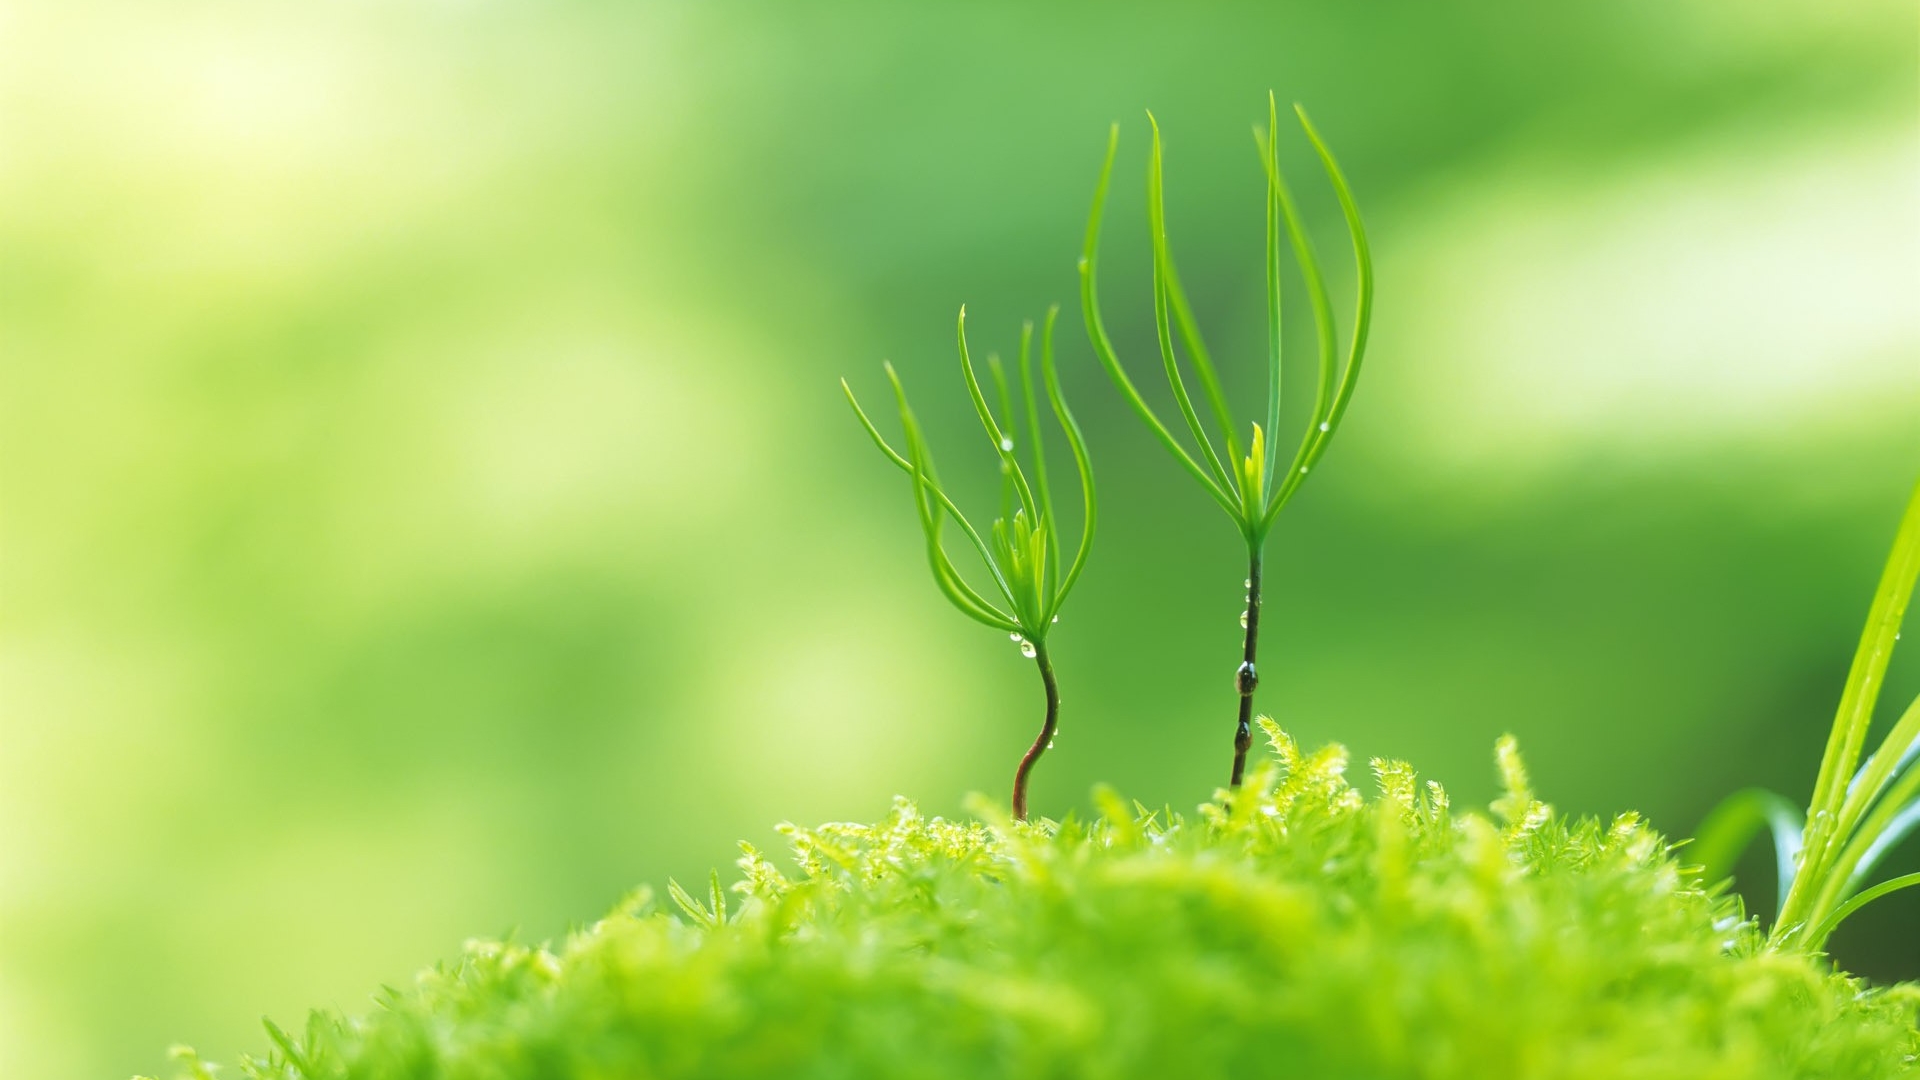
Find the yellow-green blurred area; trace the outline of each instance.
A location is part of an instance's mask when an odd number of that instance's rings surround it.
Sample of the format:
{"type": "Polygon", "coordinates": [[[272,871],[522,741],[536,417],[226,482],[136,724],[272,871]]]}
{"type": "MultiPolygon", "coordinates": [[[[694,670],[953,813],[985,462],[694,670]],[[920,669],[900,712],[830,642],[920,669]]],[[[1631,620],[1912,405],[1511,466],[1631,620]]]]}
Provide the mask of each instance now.
{"type": "MultiPolygon", "coordinates": [[[[951,326],[964,301],[977,353],[1013,347],[1021,321],[1060,301],[1062,375],[1095,455],[1104,510],[1094,557],[1052,640],[1064,694],[1063,733],[1034,778],[1036,812],[1064,815],[1098,782],[1186,810],[1226,779],[1244,566],[1233,527],[1127,413],[1084,342],[1073,267],[1109,121],[1123,126],[1102,285],[1123,359],[1157,391],[1142,188],[1147,107],[1166,131],[1170,238],[1245,423],[1261,408],[1263,182],[1251,135],[1269,89],[1306,105],[1342,160],[1375,239],[1380,287],[1373,348],[1347,425],[1271,542],[1260,705],[1303,739],[1409,759],[1469,800],[1490,795],[1493,738],[1517,733],[1543,793],[1567,811],[1642,810],[1679,835],[1720,795],[1755,782],[1804,798],[1897,512],[1920,468],[1920,16],[1905,2],[1014,4],[49,1],[0,7],[0,1076],[80,1078],[159,1070],[176,1040],[226,1060],[263,1045],[256,1018],[348,1006],[483,934],[542,939],[594,918],[633,885],[700,878],[779,820],[873,819],[896,791],[948,813],[973,789],[1001,797],[1038,720],[1039,680],[1009,642],[952,611],[929,580],[906,481],[859,434],[836,379],[884,406],[883,357],[901,369],[948,480],[990,518],[995,466],[961,393],[951,326]]],[[[1920,975],[1911,903],[1890,899],[1836,939],[1840,960],[1879,977],[1920,975]]],[[[1296,129],[1283,155],[1347,310],[1352,280],[1337,209],[1296,129]]],[[[1291,424],[1310,398],[1311,322],[1290,292],[1291,424]]],[[[1883,712],[1920,691],[1920,664],[1898,657],[1883,712]]],[[[1746,886],[1763,912],[1772,887],[1758,858],[1746,886]]]]}

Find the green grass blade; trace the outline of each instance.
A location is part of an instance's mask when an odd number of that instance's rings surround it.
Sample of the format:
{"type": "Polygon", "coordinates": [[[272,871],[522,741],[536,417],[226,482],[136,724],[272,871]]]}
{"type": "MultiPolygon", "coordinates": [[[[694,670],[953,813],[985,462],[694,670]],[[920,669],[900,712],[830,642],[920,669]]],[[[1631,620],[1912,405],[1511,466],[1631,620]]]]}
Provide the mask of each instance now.
{"type": "MultiPolygon", "coordinates": [[[[1019,378],[1023,396],[1035,467],[1034,483],[1043,521],[1048,524],[1047,533],[1050,541],[1046,566],[1045,591],[1050,598],[1057,590],[1062,569],[1058,526],[1052,499],[1044,435],[1037,403],[1031,360],[1033,324],[1028,320],[1022,327],[1019,358],[1019,378]]],[[[1043,348],[1051,353],[1053,328],[1058,312],[1058,304],[1049,307],[1043,334],[1043,348]]]]}
{"type": "Polygon", "coordinates": [[[1092,547],[1098,512],[1097,497],[1091,464],[1081,429],[1067,405],[1060,388],[1052,344],[1055,309],[1050,312],[1043,332],[1042,353],[1042,374],[1049,401],[1069,443],[1083,489],[1083,533],[1073,563],[1064,576],[1045,613],[1044,624],[1050,624],[1080,576],[1092,547]]]}
{"type": "MultiPolygon", "coordinates": [[[[948,495],[935,484],[933,491],[946,513],[953,517],[991,574],[995,576],[1002,591],[1006,592],[1006,585],[995,565],[986,542],[948,495]]],[[[911,478],[915,476],[914,464],[890,446],[864,411],[844,377],[841,381],[843,392],[865,431],[887,459],[911,478]]],[[[886,366],[890,378],[894,378],[891,366],[886,366]]]]}
{"type": "MultiPolygon", "coordinates": [[[[1179,409],[1215,478],[1223,487],[1234,488],[1230,475],[1201,424],[1180,372],[1172,339],[1169,311],[1168,265],[1169,261],[1164,212],[1163,150],[1157,122],[1148,112],[1152,135],[1147,182],[1148,194],[1147,200],[1152,254],[1152,280],[1156,336],[1167,377],[1179,409]]],[[[1230,416],[1224,433],[1227,447],[1227,462],[1237,460],[1239,453],[1230,425],[1230,416]]]]}
{"type": "Polygon", "coordinates": [[[1847,917],[1873,901],[1889,894],[1920,884],[1920,873],[1913,873],[1891,879],[1864,891],[1848,900],[1829,915],[1803,941],[1804,947],[1811,952],[1820,949],[1833,932],[1847,917]]]}
{"type": "MultiPolygon", "coordinates": [[[[1888,811],[1883,820],[1871,820],[1854,840],[1866,842],[1856,857],[1849,852],[1835,871],[1836,876],[1845,873],[1845,883],[1839,895],[1850,895],[1877,867],[1880,861],[1920,826],[1920,801],[1911,790],[1889,796],[1884,805],[1888,811]]],[[[1920,699],[1916,699],[1915,708],[1920,710],[1920,699]]]]}
{"type": "Polygon", "coordinates": [[[1916,698],[1899,718],[1890,733],[1853,783],[1833,838],[1841,850],[1830,860],[1828,875],[1815,901],[1817,909],[1827,909],[1856,888],[1878,861],[1913,825],[1900,823],[1920,798],[1920,771],[1902,768],[1912,762],[1906,751],[1912,747],[1915,733],[1920,731],[1920,698],[1916,698]]]}
{"type": "Polygon", "coordinates": [[[1021,503],[1030,518],[1037,517],[1037,506],[1023,473],[1019,467],[1010,430],[1002,430],[993,416],[982,391],[969,352],[965,330],[965,305],[960,310],[957,322],[957,341],[962,373],[978,417],[995,451],[1013,482],[1021,503]]]}
{"type": "MultiPolygon", "coordinates": [[[[1915,485],[1870,610],[1841,699],[1816,784],[1810,818],[1816,823],[1809,841],[1809,852],[1824,867],[1835,843],[1845,843],[1843,816],[1847,778],[1855,771],[1904,615],[1920,573],[1920,484],[1915,485]],[[1832,825],[1820,825],[1822,812],[1832,825]]],[[[1856,789],[1878,789],[1873,777],[1856,789]]]]}
{"type": "Polygon", "coordinates": [[[1079,266],[1083,314],[1092,346],[1103,367],[1129,404],[1169,452],[1229,515],[1239,519],[1237,507],[1227,492],[1193,459],[1152,411],[1122,368],[1100,315],[1097,288],[1097,268],[1100,228],[1118,144],[1119,127],[1116,123],[1110,130],[1109,143],[1095,192],[1079,266]]]}
{"type": "Polygon", "coordinates": [[[1801,810],[1778,794],[1759,788],[1748,788],[1728,796],[1704,818],[1688,848],[1688,856],[1701,866],[1703,882],[1710,884],[1729,877],[1739,857],[1763,828],[1770,830],[1776,857],[1778,903],[1782,903],[1795,875],[1795,865],[1802,838],[1804,821],[1801,810]]]}

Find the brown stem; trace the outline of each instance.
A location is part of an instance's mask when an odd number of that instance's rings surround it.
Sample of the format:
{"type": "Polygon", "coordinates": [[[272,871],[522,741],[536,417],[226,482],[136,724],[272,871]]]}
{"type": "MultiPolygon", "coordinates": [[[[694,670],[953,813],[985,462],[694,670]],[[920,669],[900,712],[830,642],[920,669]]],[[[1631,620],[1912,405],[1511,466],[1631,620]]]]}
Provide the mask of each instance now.
{"type": "Polygon", "coordinates": [[[1235,750],[1230,785],[1237,788],[1242,783],[1247,755],[1252,743],[1251,725],[1254,693],[1259,681],[1255,664],[1261,605],[1261,581],[1262,561],[1260,548],[1255,546],[1250,553],[1243,662],[1236,671],[1235,684],[1239,697],[1238,718],[1234,741],[1235,750]]]}
{"type": "Polygon", "coordinates": [[[1045,644],[1034,640],[1035,659],[1041,675],[1046,695],[1046,713],[1043,726],[1036,740],[1021,760],[1015,775],[1012,799],[1012,810],[1015,820],[1027,820],[1027,788],[1030,774],[1039,757],[1050,747],[1058,724],[1059,696],[1054,673],[1045,644]]]}

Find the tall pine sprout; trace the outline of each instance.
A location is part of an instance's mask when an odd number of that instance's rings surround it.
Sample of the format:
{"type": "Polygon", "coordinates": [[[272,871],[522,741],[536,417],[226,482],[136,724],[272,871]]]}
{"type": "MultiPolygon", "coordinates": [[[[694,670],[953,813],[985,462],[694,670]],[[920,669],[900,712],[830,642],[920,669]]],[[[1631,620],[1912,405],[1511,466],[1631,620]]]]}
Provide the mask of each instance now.
{"type": "Polygon", "coordinates": [[[1265,425],[1255,421],[1244,453],[1215,368],[1175,268],[1166,238],[1160,133],[1154,121],[1147,182],[1149,223],[1152,241],[1154,314],[1159,348],[1177,407],[1200,453],[1192,454],[1147,404],[1122,367],[1100,316],[1096,276],[1101,220],[1118,143],[1118,124],[1114,125],[1090,213],[1080,273],[1084,317],[1096,354],[1123,396],[1171,454],[1235,522],[1248,548],[1244,649],[1234,680],[1239,699],[1230,785],[1240,785],[1252,736],[1253,700],[1258,678],[1256,659],[1262,600],[1264,543],[1278,515],[1324,453],[1343,418],[1356,385],[1367,340],[1374,289],[1371,258],[1362,222],[1347,183],[1330,151],[1299,105],[1294,109],[1331,182],[1351,234],[1357,275],[1356,312],[1343,364],[1339,356],[1334,316],[1319,263],[1279,167],[1277,144],[1277,107],[1270,93],[1268,127],[1254,133],[1267,179],[1266,247],[1268,374],[1265,425]],[[1314,317],[1318,343],[1318,389],[1313,409],[1295,455],[1284,469],[1277,468],[1282,382],[1281,232],[1283,228],[1300,269],[1314,317]],[[1217,449],[1194,405],[1183,378],[1174,339],[1176,332],[1219,428],[1224,453],[1217,449]]]}

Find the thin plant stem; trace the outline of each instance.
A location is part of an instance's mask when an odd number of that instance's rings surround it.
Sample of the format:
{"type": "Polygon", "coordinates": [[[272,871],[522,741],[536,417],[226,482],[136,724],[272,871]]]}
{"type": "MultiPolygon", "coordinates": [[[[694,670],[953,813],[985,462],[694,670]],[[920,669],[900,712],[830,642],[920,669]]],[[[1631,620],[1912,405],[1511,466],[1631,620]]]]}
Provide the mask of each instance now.
{"type": "Polygon", "coordinates": [[[1044,640],[1033,642],[1035,660],[1042,679],[1046,700],[1046,711],[1043,726],[1037,738],[1021,760],[1015,774],[1012,797],[1012,812],[1015,820],[1027,820],[1027,788],[1031,772],[1041,755],[1051,746],[1057,727],[1060,700],[1054,671],[1044,640]]]}
{"type": "Polygon", "coordinates": [[[1256,662],[1261,602],[1262,546],[1255,544],[1250,546],[1246,617],[1243,662],[1236,671],[1235,684],[1239,697],[1238,719],[1234,739],[1234,755],[1230,786],[1236,788],[1242,784],[1247,756],[1252,743],[1253,700],[1258,681],[1256,662]]]}

